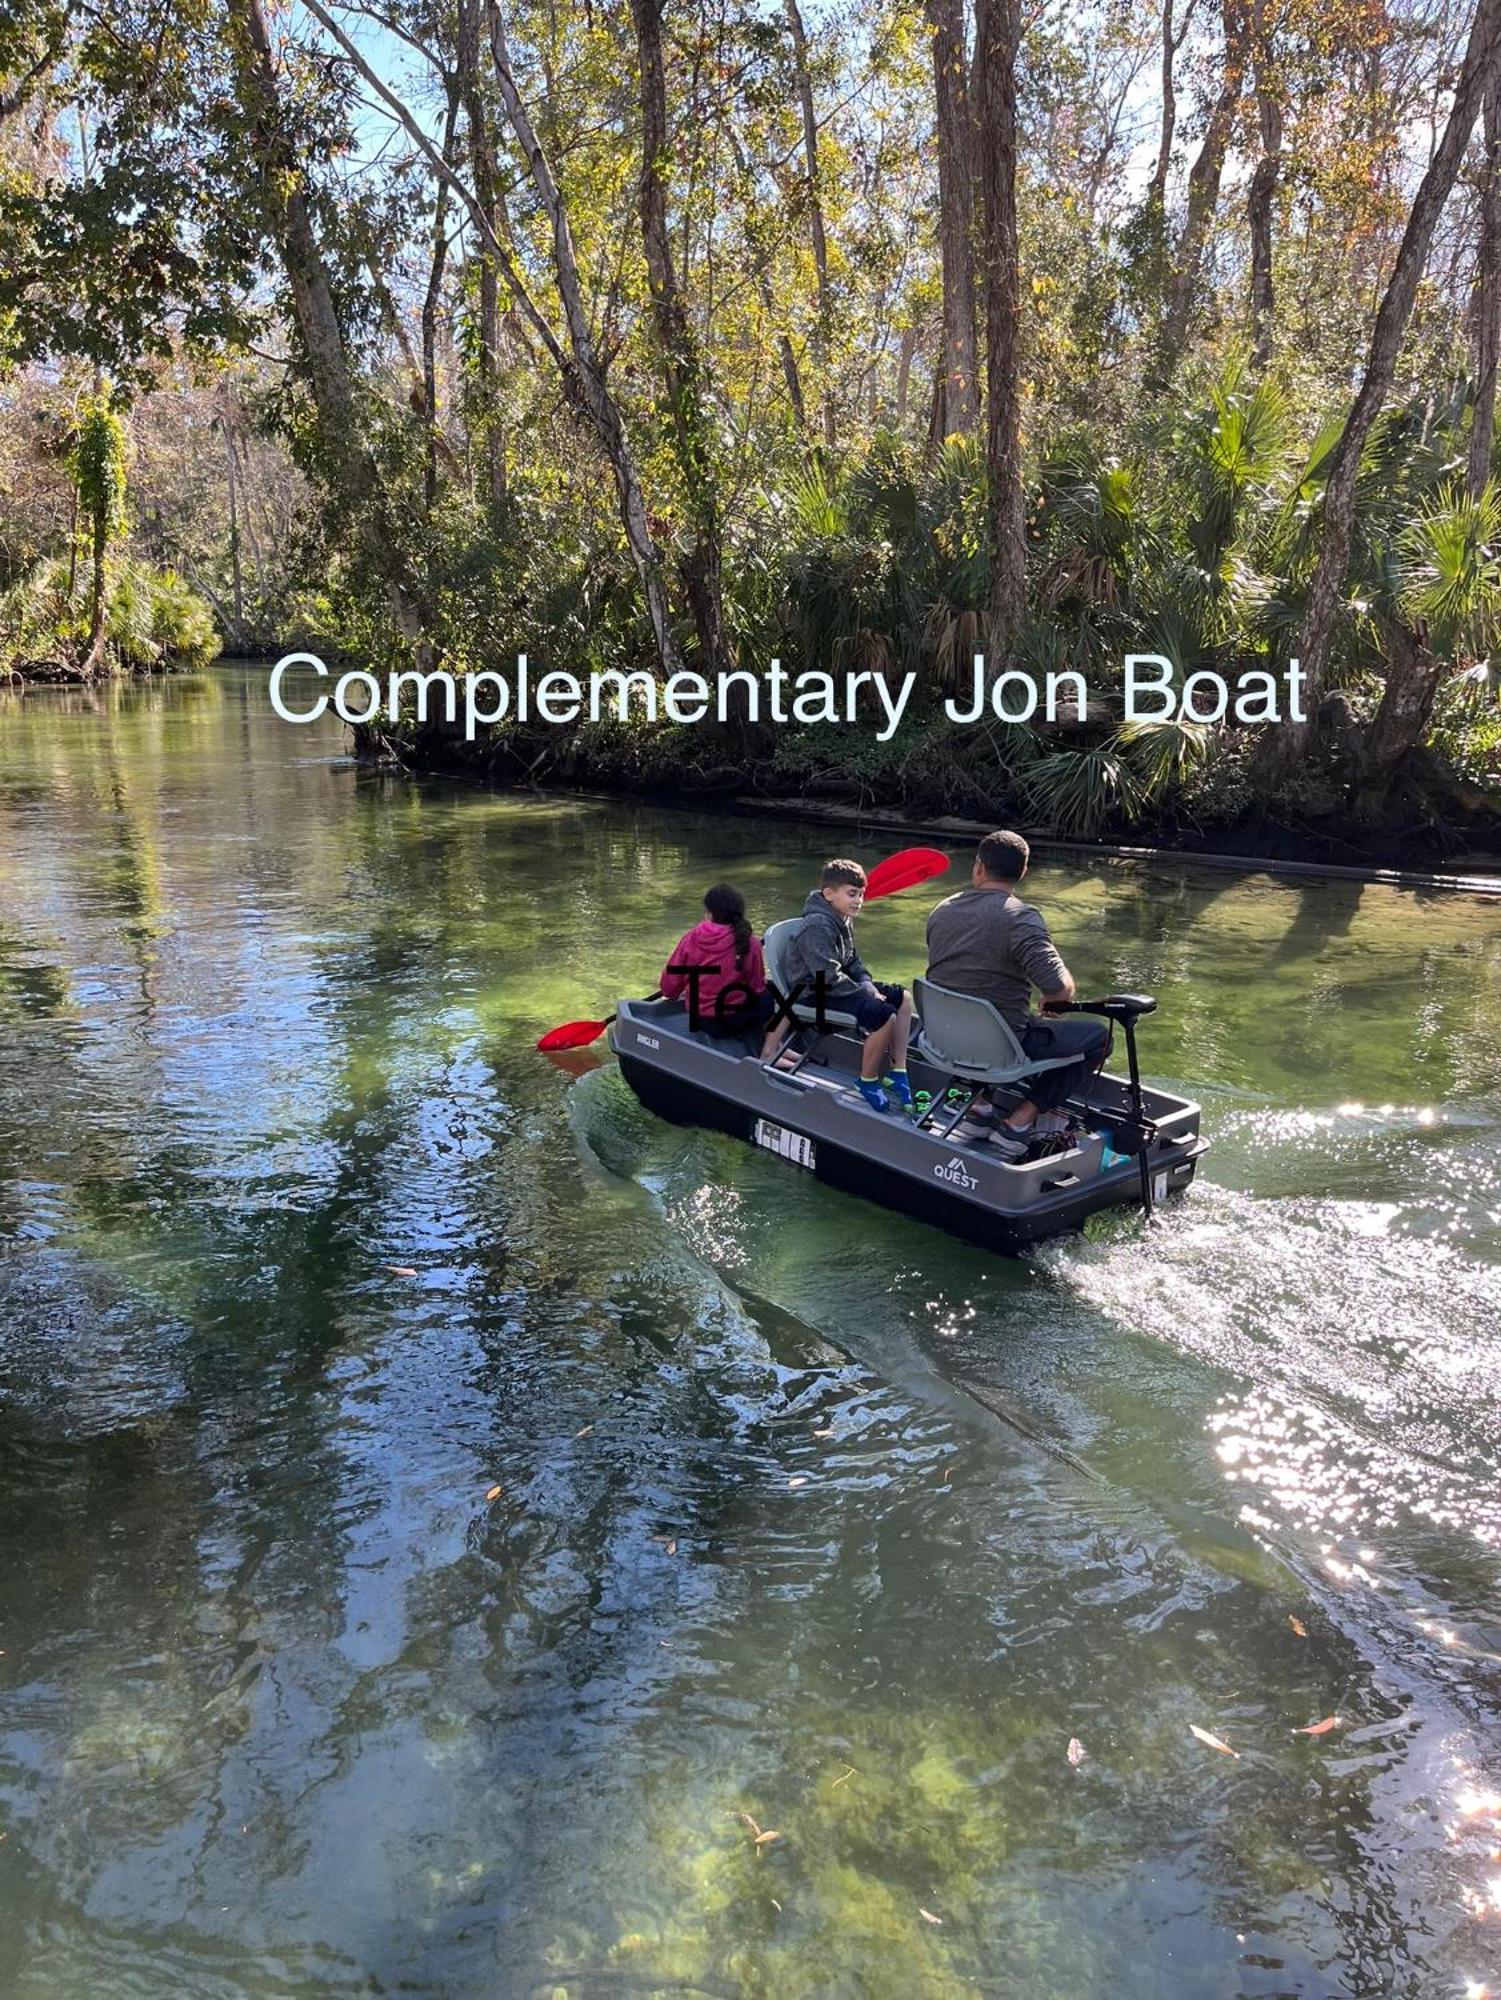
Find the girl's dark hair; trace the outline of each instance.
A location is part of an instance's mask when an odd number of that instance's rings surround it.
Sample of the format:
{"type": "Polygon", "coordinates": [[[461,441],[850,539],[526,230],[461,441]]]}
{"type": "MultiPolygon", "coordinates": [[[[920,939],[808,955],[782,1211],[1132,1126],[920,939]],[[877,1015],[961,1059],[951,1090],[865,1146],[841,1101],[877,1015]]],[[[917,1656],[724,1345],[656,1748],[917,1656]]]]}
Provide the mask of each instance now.
{"type": "Polygon", "coordinates": [[[709,917],[716,922],[732,927],[735,937],[737,970],[744,969],[754,933],[746,915],[745,901],[740,891],[728,883],[719,883],[709,889],[704,898],[704,906],[709,917]]]}

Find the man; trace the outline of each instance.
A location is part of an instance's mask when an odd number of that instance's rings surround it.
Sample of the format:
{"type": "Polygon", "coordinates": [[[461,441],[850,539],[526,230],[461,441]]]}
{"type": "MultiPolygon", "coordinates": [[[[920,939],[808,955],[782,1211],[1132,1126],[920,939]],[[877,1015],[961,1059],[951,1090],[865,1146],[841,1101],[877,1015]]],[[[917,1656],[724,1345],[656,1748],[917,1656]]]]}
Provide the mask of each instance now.
{"type": "Polygon", "coordinates": [[[928,980],[937,985],[990,1000],[1016,1034],[1026,1054],[1042,1060],[1077,1052],[1078,1061],[1035,1077],[1025,1098],[1000,1121],[991,1106],[976,1103],[955,1136],[979,1143],[989,1141],[1008,1158],[1021,1159],[1035,1140],[1067,1129],[1067,1117],[1059,1107],[1102,1064],[1110,1044],[1109,1024],[1095,1017],[1054,1015],[1076,997],[1075,983],[1051,939],[1043,916],[1015,893],[1030,864],[1029,843],[1018,833],[997,830],[982,838],[972,869],[971,885],[936,906],[927,920],[928,980]],[[1032,987],[1041,993],[1042,1017],[1029,1012],[1032,987]]]}

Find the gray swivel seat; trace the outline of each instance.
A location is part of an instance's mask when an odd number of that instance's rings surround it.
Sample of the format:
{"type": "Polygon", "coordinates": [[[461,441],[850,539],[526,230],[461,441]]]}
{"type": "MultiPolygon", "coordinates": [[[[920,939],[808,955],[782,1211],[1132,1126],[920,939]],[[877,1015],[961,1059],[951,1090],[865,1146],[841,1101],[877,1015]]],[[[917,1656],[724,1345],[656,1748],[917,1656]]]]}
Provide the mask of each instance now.
{"type": "Polygon", "coordinates": [[[1016,1035],[992,1003],[981,997],[959,993],[920,977],[913,981],[915,1005],[922,1021],[916,1049],[925,1060],[976,1087],[1016,1083],[1046,1071],[1078,1063],[1079,1053],[1044,1059],[1028,1056],[1016,1035]]]}

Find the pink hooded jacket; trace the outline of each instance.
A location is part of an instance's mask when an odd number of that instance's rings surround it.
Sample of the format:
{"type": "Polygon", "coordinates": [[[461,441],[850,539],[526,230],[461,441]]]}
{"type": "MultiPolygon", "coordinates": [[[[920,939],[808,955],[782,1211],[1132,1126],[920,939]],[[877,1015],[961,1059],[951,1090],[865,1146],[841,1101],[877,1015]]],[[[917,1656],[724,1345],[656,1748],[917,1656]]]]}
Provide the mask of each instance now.
{"type": "MultiPolygon", "coordinates": [[[[761,942],[753,935],[742,967],[737,969],[734,927],[704,919],[682,937],[669,958],[669,967],[700,966],[707,969],[697,983],[697,996],[700,1012],[710,1011],[723,988],[739,981],[758,994],[766,988],[766,977],[761,942]]],[[[664,970],[660,983],[663,996],[674,1001],[687,996],[689,979],[682,973],[664,970]]]]}

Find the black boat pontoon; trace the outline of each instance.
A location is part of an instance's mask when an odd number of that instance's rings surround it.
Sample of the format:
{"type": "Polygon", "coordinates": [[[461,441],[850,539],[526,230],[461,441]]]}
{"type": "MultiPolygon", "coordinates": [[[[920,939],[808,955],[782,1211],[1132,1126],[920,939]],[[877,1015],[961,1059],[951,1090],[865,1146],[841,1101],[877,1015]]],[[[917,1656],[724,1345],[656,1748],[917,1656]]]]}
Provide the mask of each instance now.
{"type": "MultiPolygon", "coordinates": [[[[1081,1133],[1069,1150],[1012,1164],[988,1148],[954,1138],[976,1091],[987,1085],[1000,1105],[1022,1099],[1021,1079],[1037,1072],[993,1007],[918,981],[914,991],[924,1019],[907,1067],[921,1115],[876,1111],[857,1090],[861,1043],[850,1022],[827,1009],[822,1029],[807,1009],[798,1008],[799,1026],[777,1064],[763,1063],[746,1040],[719,1040],[691,1026],[687,1007],[672,1001],[622,1000],[609,1036],[623,1075],[643,1105],[676,1122],[718,1127],[764,1148],[831,1184],[874,1199],[994,1248],[1008,1249],[1076,1228],[1100,1208],[1152,1205],[1189,1185],[1205,1146],[1197,1103],[1141,1085],[1135,1047],[1135,1022],[1157,1004],[1147,996],[1117,995],[1076,1009],[1104,1015],[1120,1028],[1127,1046],[1129,1077],[1100,1073],[1067,1106],[1081,1133]]],[[[776,982],[775,930],[766,940],[768,965],[776,982]]]]}

